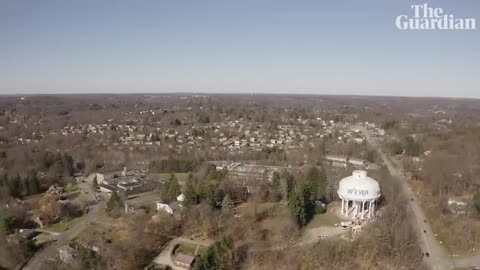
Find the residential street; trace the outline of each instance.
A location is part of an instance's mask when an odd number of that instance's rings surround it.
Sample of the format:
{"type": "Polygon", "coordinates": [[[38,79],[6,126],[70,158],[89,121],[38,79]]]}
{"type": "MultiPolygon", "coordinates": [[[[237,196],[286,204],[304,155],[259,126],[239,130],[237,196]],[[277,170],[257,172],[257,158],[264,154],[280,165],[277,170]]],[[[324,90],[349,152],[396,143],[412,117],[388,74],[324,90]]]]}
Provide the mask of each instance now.
{"type": "Polygon", "coordinates": [[[456,260],[451,259],[449,255],[445,253],[443,249],[437,240],[428,223],[426,217],[419,204],[419,200],[415,194],[410,189],[407,182],[396,165],[384,152],[366,129],[362,127],[361,129],[367,140],[371,145],[377,148],[377,150],[392,176],[399,181],[403,193],[409,198],[409,208],[413,214],[411,221],[419,236],[419,244],[423,251],[429,253],[429,257],[424,257],[424,261],[434,270],[445,270],[460,266],[465,267],[476,266],[480,261],[480,256],[476,256],[471,258],[456,260]]]}
{"type": "MultiPolygon", "coordinates": [[[[89,205],[90,205],[88,213],[82,217],[80,221],[73,226],[73,227],[59,235],[55,237],[56,241],[48,243],[32,257],[26,265],[21,269],[28,270],[37,270],[41,269],[42,265],[57,255],[57,251],[58,247],[66,244],[89,226],[96,220],[99,212],[103,209],[105,205],[105,201],[98,203],[96,203],[90,200],[89,205]]],[[[82,190],[90,188],[87,185],[83,185],[82,190]]],[[[89,194],[93,194],[90,191],[89,194]]]]}

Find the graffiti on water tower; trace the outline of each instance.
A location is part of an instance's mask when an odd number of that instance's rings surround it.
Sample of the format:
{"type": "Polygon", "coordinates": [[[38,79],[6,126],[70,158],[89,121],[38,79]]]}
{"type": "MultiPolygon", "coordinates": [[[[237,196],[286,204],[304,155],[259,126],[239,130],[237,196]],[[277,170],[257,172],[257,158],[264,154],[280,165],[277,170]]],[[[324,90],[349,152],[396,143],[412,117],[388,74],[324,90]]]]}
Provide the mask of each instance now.
{"type": "Polygon", "coordinates": [[[353,188],[349,188],[348,190],[347,188],[347,193],[351,195],[359,196],[363,197],[368,195],[369,194],[368,190],[365,190],[353,188]]]}

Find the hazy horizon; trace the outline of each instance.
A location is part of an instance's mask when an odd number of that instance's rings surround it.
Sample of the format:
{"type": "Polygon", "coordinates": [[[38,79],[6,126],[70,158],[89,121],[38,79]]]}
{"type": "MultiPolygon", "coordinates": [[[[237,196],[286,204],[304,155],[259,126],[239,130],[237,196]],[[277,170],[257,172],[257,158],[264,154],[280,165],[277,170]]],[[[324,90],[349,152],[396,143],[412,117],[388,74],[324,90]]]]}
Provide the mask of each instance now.
{"type": "Polygon", "coordinates": [[[67,93],[63,92],[57,93],[44,92],[40,93],[0,93],[0,96],[50,96],[87,95],[233,95],[255,95],[262,96],[260,95],[297,96],[316,96],[323,97],[321,96],[330,97],[357,97],[366,98],[370,97],[375,98],[405,98],[446,99],[463,100],[461,99],[470,100],[479,100],[480,98],[474,97],[462,97],[440,96],[411,96],[389,95],[379,95],[357,94],[332,94],[310,93],[295,93],[291,92],[279,93],[271,93],[257,92],[253,93],[243,92],[189,92],[180,91],[170,92],[167,91],[163,92],[137,92],[131,91],[133,92],[71,92],[67,93]]]}
{"type": "Polygon", "coordinates": [[[240,1],[236,2],[212,1],[194,2],[144,1],[140,3],[129,1],[93,1],[71,2],[47,0],[41,2],[29,1],[0,2],[0,94],[81,94],[110,93],[114,94],[141,93],[182,93],[297,94],[420,97],[479,98],[480,42],[479,29],[470,31],[424,31],[400,30],[395,27],[395,17],[411,13],[410,5],[427,3],[457,17],[474,17],[480,22],[480,3],[474,0],[448,1],[443,0],[421,1],[380,1],[376,0],[328,2],[308,1],[240,1]]]}

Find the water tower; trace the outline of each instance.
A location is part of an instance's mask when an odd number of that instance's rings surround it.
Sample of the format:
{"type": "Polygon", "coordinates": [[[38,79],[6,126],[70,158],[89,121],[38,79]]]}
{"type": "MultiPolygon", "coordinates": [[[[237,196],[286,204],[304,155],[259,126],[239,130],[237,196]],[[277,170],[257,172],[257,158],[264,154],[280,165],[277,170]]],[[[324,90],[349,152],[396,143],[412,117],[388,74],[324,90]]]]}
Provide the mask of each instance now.
{"type": "Polygon", "coordinates": [[[344,178],[340,181],[337,193],[342,201],[341,214],[347,217],[358,219],[367,219],[374,216],[375,208],[375,202],[380,196],[380,190],[379,183],[375,180],[367,176],[367,172],[360,170],[354,170],[352,175],[344,178]]]}

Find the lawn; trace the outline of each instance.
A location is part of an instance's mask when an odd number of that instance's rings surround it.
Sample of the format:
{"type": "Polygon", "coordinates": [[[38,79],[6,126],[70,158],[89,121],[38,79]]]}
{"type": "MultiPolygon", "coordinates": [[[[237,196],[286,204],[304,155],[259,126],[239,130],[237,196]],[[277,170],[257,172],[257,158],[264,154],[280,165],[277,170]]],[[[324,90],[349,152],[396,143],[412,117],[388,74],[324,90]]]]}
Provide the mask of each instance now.
{"type": "Polygon", "coordinates": [[[60,233],[71,228],[72,227],[77,223],[80,221],[81,217],[77,217],[68,221],[61,221],[44,228],[45,231],[60,233]]]}
{"type": "Polygon", "coordinates": [[[242,204],[238,207],[239,213],[239,214],[247,216],[254,216],[256,212],[257,214],[266,212],[267,211],[272,210],[277,206],[280,204],[271,202],[264,203],[247,202],[242,204]]]}
{"type": "Polygon", "coordinates": [[[206,247],[199,245],[187,243],[180,243],[178,247],[175,250],[174,255],[176,255],[180,253],[187,254],[196,255],[201,254],[202,252],[206,250],[206,247]],[[195,251],[197,251],[197,253],[195,254],[195,251]],[[197,250],[197,246],[198,246],[198,250],[197,250]]]}
{"type": "Polygon", "coordinates": [[[77,191],[79,188],[78,184],[74,182],[70,182],[72,183],[68,183],[65,187],[65,192],[67,193],[71,193],[77,191]]]}
{"type": "Polygon", "coordinates": [[[338,223],[340,223],[340,219],[333,213],[334,209],[331,209],[336,206],[333,204],[331,204],[327,206],[327,210],[328,211],[323,214],[316,214],[307,226],[307,228],[315,228],[325,226],[332,226],[338,223]]]}
{"type": "Polygon", "coordinates": [[[42,233],[38,235],[34,238],[35,240],[35,244],[38,246],[43,245],[41,244],[47,243],[51,241],[54,241],[51,234],[46,233],[42,233]]]}
{"type": "Polygon", "coordinates": [[[312,220],[307,226],[307,228],[315,228],[325,226],[332,226],[335,224],[341,223],[337,216],[335,216],[332,212],[328,211],[323,214],[316,214],[312,220]]]}
{"type": "Polygon", "coordinates": [[[197,245],[188,243],[181,243],[175,250],[174,254],[177,255],[175,254],[181,253],[194,255],[197,247],[197,245]]]}

